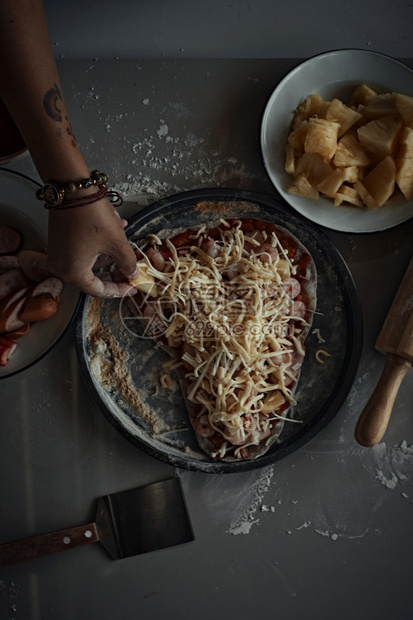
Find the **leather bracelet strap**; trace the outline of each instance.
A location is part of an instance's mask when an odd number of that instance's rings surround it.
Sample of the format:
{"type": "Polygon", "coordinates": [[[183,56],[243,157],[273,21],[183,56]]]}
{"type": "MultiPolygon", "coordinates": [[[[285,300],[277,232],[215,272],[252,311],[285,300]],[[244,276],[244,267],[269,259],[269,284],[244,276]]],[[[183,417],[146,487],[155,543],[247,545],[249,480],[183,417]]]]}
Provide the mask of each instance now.
{"type": "Polygon", "coordinates": [[[98,192],[75,199],[66,200],[56,205],[52,205],[44,204],[45,208],[49,210],[63,210],[88,205],[95,203],[106,197],[116,207],[123,205],[123,200],[119,193],[113,190],[109,190],[105,187],[102,187],[98,192]]]}

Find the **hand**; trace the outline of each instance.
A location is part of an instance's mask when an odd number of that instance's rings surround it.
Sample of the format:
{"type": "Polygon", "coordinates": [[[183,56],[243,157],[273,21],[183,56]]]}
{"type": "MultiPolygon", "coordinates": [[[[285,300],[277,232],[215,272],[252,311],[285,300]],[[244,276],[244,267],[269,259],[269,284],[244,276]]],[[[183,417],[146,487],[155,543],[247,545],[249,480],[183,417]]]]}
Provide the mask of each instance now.
{"type": "Polygon", "coordinates": [[[104,199],[90,205],[75,207],[65,210],[53,209],[49,213],[48,267],[58,276],[77,287],[84,292],[93,296],[109,298],[114,297],[121,297],[127,294],[135,294],[136,290],[128,284],[128,280],[136,276],[136,255],[128,242],[124,230],[125,221],[121,219],[108,199],[104,199]],[[107,279],[107,272],[102,278],[93,272],[97,259],[102,265],[102,255],[107,255],[117,266],[115,281],[107,279]]]}

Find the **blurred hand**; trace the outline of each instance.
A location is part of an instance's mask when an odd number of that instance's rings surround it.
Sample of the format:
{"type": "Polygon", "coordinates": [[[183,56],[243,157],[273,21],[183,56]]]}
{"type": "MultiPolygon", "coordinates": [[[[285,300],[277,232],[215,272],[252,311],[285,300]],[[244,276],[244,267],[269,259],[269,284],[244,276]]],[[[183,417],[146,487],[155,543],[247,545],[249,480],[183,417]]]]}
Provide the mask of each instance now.
{"type": "Polygon", "coordinates": [[[125,221],[121,219],[108,199],[104,199],[93,204],[60,210],[56,209],[49,210],[48,266],[57,276],[77,287],[82,291],[93,296],[106,298],[121,297],[127,294],[135,294],[136,290],[128,284],[128,280],[136,276],[136,256],[127,239],[124,231],[125,221]],[[94,273],[97,268],[109,262],[117,264],[112,278],[106,272],[101,275],[94,273]]]}

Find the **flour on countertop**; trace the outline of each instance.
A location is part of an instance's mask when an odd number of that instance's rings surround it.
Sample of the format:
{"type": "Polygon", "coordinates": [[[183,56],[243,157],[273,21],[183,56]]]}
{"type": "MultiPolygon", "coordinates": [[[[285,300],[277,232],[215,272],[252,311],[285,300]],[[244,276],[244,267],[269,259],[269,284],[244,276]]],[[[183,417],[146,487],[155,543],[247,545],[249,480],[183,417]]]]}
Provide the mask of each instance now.
{"type": "MultiPolygon", "coordinates": [[[[182,135],[184,119],[190,114],[184,102],[169,102],[166,117],[160,116],[157,123],[152,119],[139,135],[122,135],[128,114],[119,112],[103,115],[95,103],[100,98],[92,86],[85,98],[85,105],[93,105],[105,128],[124,149],[129,150],[127,172],[120,162],[114,165],[109,173],[113,184],[113,176],[125,175],[124,179],[114,183],[113,188],[122,194],[124,200],[137,202],[139,206],[146,206],[166,196],[203,187],[221,187],[226,184],[242,188],[248,188],[255,177],[248,171],[246,166],[230,154],[225,154],[216,148],[212,148],[205,143],[205,138],[198,136],[189,129],[186,134],[182,135]]],[[[144,108],[150,108],[150,97],[145,97],[140,101],[144,108]]],[[[89,146],[94,148],[94,138],[83,147],[87,155],[89,146]]]]}
{"type": "MultiPolygon", "coordinates": [[[[304,513],[300,501],[288,498],[288,483],[277,481],[278,493],[284,499],[279,499],[276,505],[264,503],[260,506],[261,518],[271,518],[270,513],[277,513],[277,522],[284,515],[289,503],[297,508],[288,512],[288,527],[285,532],[290,535],[307,529],[332,541],[342,540],[359,540],[370,532],[376,536],[379,532],[371,527],[370,519],[352,499],[357,495],[357,484],[359,484],[359,490],[367,485],[372,498],[371,516],[381,507],[389,497],[388,492],[399,488],[400,498],[410,501],[410,494],[400,491],[400,487],[413,479],[413,445],[408,445],[404,439],[399,445],[388,446],[384,442],[370,449],[352,446],[345,451],[347,459],[342,459],[340,454],[336,462],[342,469],[343,481],[337,480],[337,489],[332,489],[330,498],[324,499],[321,491],[313,506],[309,506],[307,497],[304,513]],[[352,474],[355,469],[363,469],[366,475],[358,474],[357,478],[352,474]],[[343,486],[346,476],[345,467],[350,479],[348,488],[343,486]],[[381,486],[384,490],[380,491],[381,486]]],[[[327,468],[332,455],[328,448],[324,454],[327,468]]],[[[317,459],[322,458],[322,451],[317,453],[317,459]]],[[[307,452],[314,461],[310,447],[307,452]]],[[[412,500],[407,504],[413,504],[412,500]]]]}
{"type": "Polygon", "coordinates": [[[176,474],[180,477],[184,492],[187,497],[201,493],[201,500],[206,509],[211,509],[211,513],[208,517],[210,521],[216,520],[218,524],[225,523],[226,533],[234,535],[243,534],[248,534],[253,526],[259,522],[257,514],[268,491],[272,481],[275,466],[271,465],[260,469],[238,474],[210,475],[200,474],[179,469],[176,469],[176,474]]]}
{"type": "Polygon", "coordinates": [[[409,446],[404,439],[399,445],[387,447],[384,442],[372,448],[371,450],[376,468],[376,477],[378,481],[388,489],[394,489],[401,483],[408,480],[407,473],[411,473],[413,466],[413,445],[409,446]]]}
{"type": "Polygon", "coordinates": [[[273,466],[267,466],[260,471],[251,486],[246,488],[243,494],[239,499],[237,514],[234,515],[229,526],[228,533],[235,535],[249,533],[251,528],[257,521],[255,515],[265,496],[270,486],[274,471],[273,466]]]}
{"type": "Polygon", "coordinates": [[[14,620],[15,616],[13,614],[17,612],[18,610],[16,602],[19,598],[21,586],[12,581],[8,582],[0,579],[0,596],[7,597],[9,600],[5,603],[9,608],[11,615],[4,617],[4,620],[14,620]]]}
{"type": "Polygon", "coordinates": [[[243,164],[239,164],[235,158],[230,157],[226,159],[213,154],[207,154],[201,149],[197,148],[197,156],[193,158],[193,150],[201,143],[193,136],[188,136],[187,140],[179,146],[180,138],[171,139],[167,134],[167,125],[162,125],[158,131],[158,136],[163,137],[170,143],[171,149],[167,155],[157,155],[154,138],[146,138],[132,146],[133,152],[141,157],[140,162],[133,158],[132,163],[140,166],[135,174],[127,174],[125,181],[115,183],[114,189],[122,194],[125,200],[131,202],[135,201],[141,206],[146,206],[162,198],[178,193],[202,187],[218,187],[230,181],[232,186],[247,187],[252,177],[247,171],[243,164]],[[163,180],[166,173],[168,180],[163,180]],[[155,178],[158,170],[159,177],[155,178]]]}
{"type": "Polygon", "coordinates": [[[161,125],[157,131],[158,132],[156,132],[159,138],[163,137],[168,135],[168,125],[164,123],[165,122],[161,120],[161,125]]]}

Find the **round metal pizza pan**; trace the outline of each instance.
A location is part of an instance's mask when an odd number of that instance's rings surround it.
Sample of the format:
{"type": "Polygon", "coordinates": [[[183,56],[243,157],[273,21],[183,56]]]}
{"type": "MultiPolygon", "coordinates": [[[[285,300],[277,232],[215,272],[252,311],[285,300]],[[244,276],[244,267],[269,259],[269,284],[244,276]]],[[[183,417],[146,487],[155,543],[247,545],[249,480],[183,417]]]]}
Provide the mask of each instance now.
{"type": "Polygon", "coordinates": [[[126,231],[129,239],[134,240],[164,229],[190,228],[211,220],[228,217],[248,217],[266,220],[286,228],[306,246],[315,263],[318,276],[316,313],[306,343],[306,354],[296,395],[297,404],[292,415],[299,423],[287,422],[278,441],[266,454],[254,460],[224,462],[211,459],[199,448],[189,423],[179,388],[162,387],[159,380],[162,364],[169,358],[153,341],[142,336],[136,324],[136,313],[132,316],[123,300],[100,301],[96,311],[96,300],[84,295],[78,318],[76,337],[80,366],[90,393],[105,415],[121,434],[134,444],[160,460],[181,468],[209,473],[226,473],[246,471],[274,463],[300,449],[320,433],[340,410],[354,381],[362,349],[362,315],[357,293],[347,265],[333,244],[320,228],[290,210],[287,205],[270,197],[241,190],[221,189],[203,189],[178,194],[161,200],[137,212],[130,220],[126,231]],[[102,353],[115,376],[103,376],[99,356],[90,341],[90,326],[93,322],[104,335],[102,341],[110,346],[102,353]],[[330,354],[321,365],[314,356],[320,347],[330,354]],[[135,406],[131,394],[136,395],[140,407],[135,406]]]}

